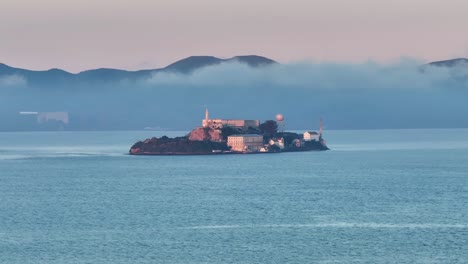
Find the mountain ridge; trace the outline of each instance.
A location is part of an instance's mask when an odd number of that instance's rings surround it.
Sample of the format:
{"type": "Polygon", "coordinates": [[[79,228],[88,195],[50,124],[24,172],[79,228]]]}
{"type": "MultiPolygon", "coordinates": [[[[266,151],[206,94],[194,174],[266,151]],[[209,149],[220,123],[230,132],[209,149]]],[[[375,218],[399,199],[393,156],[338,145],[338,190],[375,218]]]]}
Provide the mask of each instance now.
{"type": "Polygon", "coordinates": [[[0,63],[0,74],[31,73],[58,73],[72,75],[76,76],[92,74],[94,72],[105,72],[103,73],[115,72],[133,74],[137,74],[161,71],[169,71],[183,73],[190,73],[198,69],[208,66],[229,62],[233,62],[235,61],[246,64],[253,67],[257,67],[272,64],[276,64],[277,62],[266,57],[255,55],[243,55],[241,56],[237,56],[227,59],[223,59],[212,56],[192,56],[179,60],[164,67],[151,69],[131,70],[126,70],[114,68],[99,68],[86,70],[76,73],[72,73],[62,69],[57,68],[53,68],[45,70],[32,70],[13,67],[4,63],[0,63]]]}
{"type": "MultiPolygon", "coordinates": [[[[0,76],[18,75],[25,78],[29,84],[37,86],[49,86],[53,85],[68,86],[72,86],[80,84],[99,84],[107,82],[127,80],[134,81],[140,79],[150,78],[154,73],[161,72],[168,72],[182,74],[190,74],[195,71],[206,67],[229,63],[237,62],[248,66],[254,68],[277,64],[279,63],[264,56],[252,55],[242,55],[229,58],[220,58],[213,56],[192,56],[184,58],[161,68],[136,70],[135,71],[111,68],[101,68],[86,70],[76,73],[72,73],[58,68],[54,68],[46,70],[32,70],[13,67],[0,62],[0,76]]],[[[420,66],[424,72],[424,67],[430,66],[443,67],[455,67],[459,65],[468,65],[468,59],[464,58],[457,58],[453,59],[430,62],[420,66]]]]}
{"type": "MultiPolygon", "coordinates": [[[[53,68],[45,70],[33,70],[14,67],[4,63],[0,63],[0,75],[22,74],[29,75],[36,75],[40,74],[68,76],[69,77],[74,76],[80,79],[86,76],[99,77],[95,75],[103,74],[106,80],[110,77],[117,77],[124,74],[145,75],[161,71],[166,71],[187,74],[191,73],[196,70],[209,66],[217,65],[222,63],[239,62],[247,65],[251,67],[259,67],[274,64],[279,64],[276,61],[266,57],[255,55],[240,55],[230,58],[224,59],[213,56],[191,56],[181,59],[161,68],[133,70],[127,70],[115,68],[100,68],[85,70],[75,73],[70,72],[59,68],[53,68]]],[[[429,62],[422,66],[454,67],[461,64],[468,64],[468,58],[454,58],[456,59],[451,59],[429,62]]]]}
{"type": "Polygon", "coordinates": [[[452,59],[437,61],[431,62],[426,65],[429,65],[443,67],[454,67],[461,64],[467,64],[468,66],[468,59],[466,58],[454,58],[456,59],[452,59]]]}

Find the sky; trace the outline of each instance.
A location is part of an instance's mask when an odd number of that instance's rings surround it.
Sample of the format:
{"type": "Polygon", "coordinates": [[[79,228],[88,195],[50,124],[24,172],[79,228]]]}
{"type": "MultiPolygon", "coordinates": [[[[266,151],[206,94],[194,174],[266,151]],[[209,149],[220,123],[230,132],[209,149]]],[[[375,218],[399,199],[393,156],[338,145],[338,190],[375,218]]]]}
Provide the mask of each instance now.
{"type": "Polygon", "coordinates": [[[0,0],[0,62],[16,67],[40,70],[59,68],[74,72],[103,67],[133,70],[163,67],[177,60],[194,55],[211,55],[223,58],[253,54],[265,56],[283,63],[301,61],[359,63],[370,60],[382,63],[391,63],[403,57],[416,58],[425,61],[443,60],[458,57],[468,57],[468,37],[466,26],[468,22],[468,0],[291,0],[285,1],[257,0],[101,0],[0,0]]]}

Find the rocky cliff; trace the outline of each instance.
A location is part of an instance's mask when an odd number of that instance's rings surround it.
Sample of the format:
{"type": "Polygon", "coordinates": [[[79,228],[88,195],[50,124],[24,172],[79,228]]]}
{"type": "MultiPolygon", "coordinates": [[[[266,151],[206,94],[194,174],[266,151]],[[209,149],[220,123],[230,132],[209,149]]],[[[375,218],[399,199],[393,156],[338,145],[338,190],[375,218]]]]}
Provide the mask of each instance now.
{"type": "Polygon", "coordinates": [[[198,141],[213,141],[217,142],[222,141],[223,137],[222,136],[222,132],[219,130],[215,130],[211,128],[205,127],[207,128],[202,127],[198,127],[193,130],[189,133],[188,138],[189,140],[198,141]]]}

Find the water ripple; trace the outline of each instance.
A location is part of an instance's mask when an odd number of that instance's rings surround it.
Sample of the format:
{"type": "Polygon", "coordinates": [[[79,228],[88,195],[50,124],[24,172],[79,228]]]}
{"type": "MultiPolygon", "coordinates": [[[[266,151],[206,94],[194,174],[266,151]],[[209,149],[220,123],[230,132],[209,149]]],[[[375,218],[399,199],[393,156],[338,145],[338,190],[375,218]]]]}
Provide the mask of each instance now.
{"type": "Polygon", "coordinates": [[[426,223],[413,224],[409,223],[407,224],[385,223],[359,223],[337,222],[334,223],[326,223],[304,224],[275,224],[253,225],[206,225],[186,227],[182,229],[235,229],[258,228],[357,228],[380,229],[386,229],[390,228],[399,229],[468,229],[468,224],[448,224],[426,223]]]}

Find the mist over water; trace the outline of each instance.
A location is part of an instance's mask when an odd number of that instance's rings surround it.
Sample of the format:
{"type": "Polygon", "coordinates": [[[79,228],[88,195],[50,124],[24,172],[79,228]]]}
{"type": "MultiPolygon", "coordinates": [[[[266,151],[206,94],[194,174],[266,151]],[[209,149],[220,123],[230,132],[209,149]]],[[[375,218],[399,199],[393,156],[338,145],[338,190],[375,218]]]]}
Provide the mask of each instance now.
{"type": "Polygon", "coordinates": [[[398,62],[385,65],[372,62],[357,64],[323,63],[305,62],[289,64],[279,64],[255,68],[239,63],[227,63],[201,68],[190,74],[183,74],[172,72],[156,72],[147,77],[135,79],[116,78],[88,81],[34,83],[18,75],[0,76],[0,114],[2,118],[0,130],[20,130],[26,121],[16,114],[20,111],[68,111],[71,122],[67,129],[77,130],[140,129],[147,127],[155,127],[186,130],[198,125],[203,116],[205,104],[214,118],[272,119],[277,112],[286,115],[286,124],[289,129],[299,128],[309,129],[316,128],[320,117],[324,118],[328,129],[391,128],[431,128],[468,127],[468,119],[464,113],[468,111],[468,105],[464,102],[468,95],[468,67],[462,65],[452,68],[422,66],[422,62],[410,59],[403,59],[398,62]]]}

